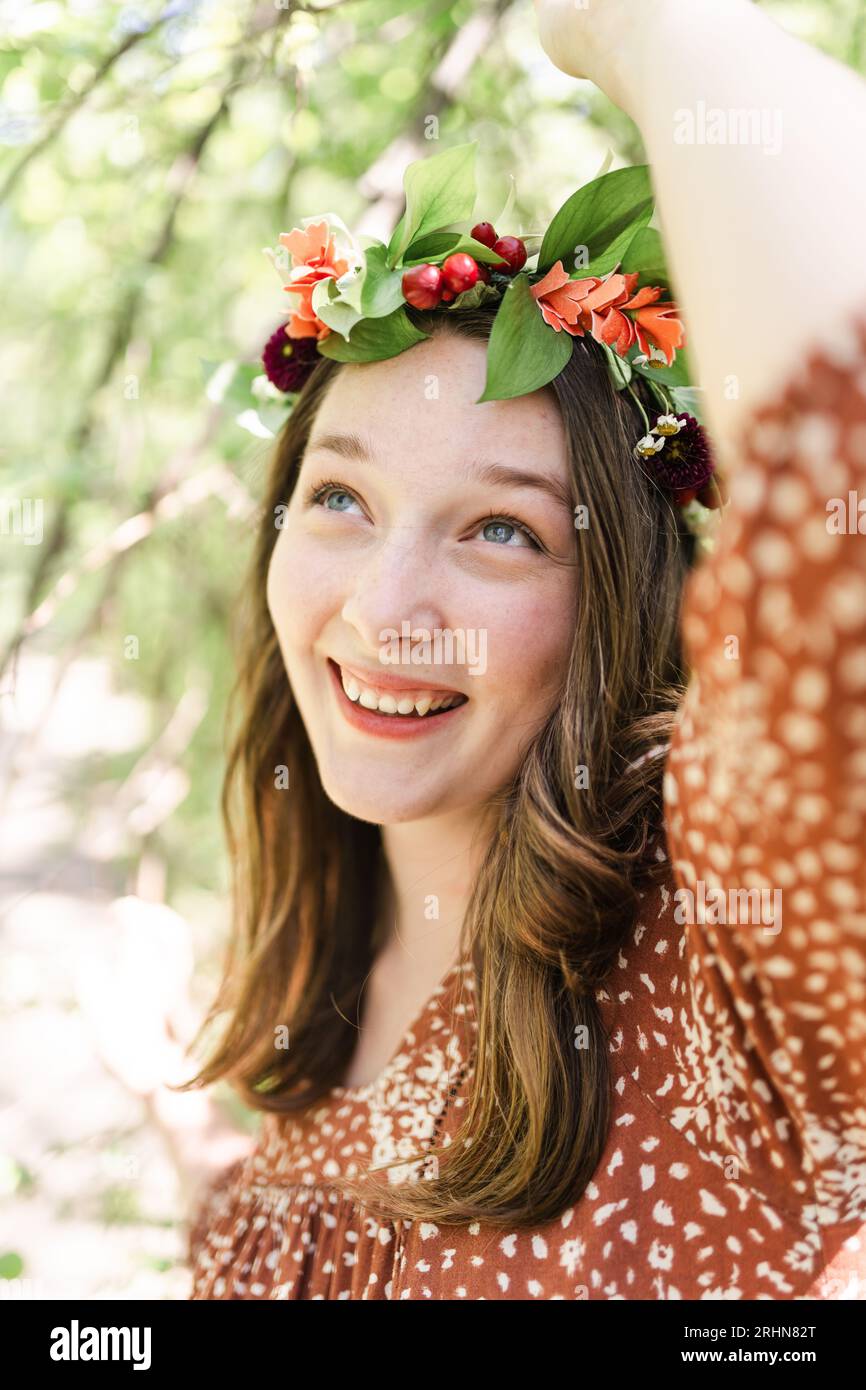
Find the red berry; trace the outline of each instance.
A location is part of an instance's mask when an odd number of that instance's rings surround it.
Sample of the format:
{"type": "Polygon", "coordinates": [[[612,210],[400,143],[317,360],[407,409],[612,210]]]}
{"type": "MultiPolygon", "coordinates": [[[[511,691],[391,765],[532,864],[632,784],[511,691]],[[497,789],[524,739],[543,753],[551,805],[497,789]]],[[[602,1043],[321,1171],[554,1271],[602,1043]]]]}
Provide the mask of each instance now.
{"type": "Polygon", "coordinates": [[[523,266],[527,259],[527,252],[524,242],[519,238],[511,236],[506,236],[498,239],[492,247],[493,251],[507,263],[508,269],[501,267],[495,267],[506,273],[516,274],[523,266]]]}
{"type": "Polygon", "coordinates": [[[680,506],[684,506],[695,498],[697,490],[693,488],[686,488],[677,491],[675,495],[676,504],[680,506]]]}
{"type": "Polygon", "coordinates": [[[441,269],[431,264],[424,264],[408,268],[404,273],[402,279],[402,290],[406,302],[416,309],[427,310],[435,308],[440,301],[445,285],[445,280],[441,269]]]}
{"type": "Polygon", "coordinates": [[[493,247],[497,239],[497,235],[492,224],[488,222],[481,222],[473,227],[470,234],[472,238],[491,248],[493,247]]]}
{"type": "Polygon", "coordinates": [[[455,298],[455,292],[446,288],[443,292],[442,297],[442,301],[446,303],[453,301],[455,298]]]}
{"type": "Polygon", "coordinates": [[[478,265],[473,257],[465,253],[455,253],[447,258],[443,263],[442,270],[448,288],[457,294],[469,289],[475,284],[478,278],[478,265]]]}
{"type": "Polygon", "coordinates": [[[491,280],[490,271],[487,266],[482,263],[478,263],[478,278],[484,282],[489,284],[491,280]]]}

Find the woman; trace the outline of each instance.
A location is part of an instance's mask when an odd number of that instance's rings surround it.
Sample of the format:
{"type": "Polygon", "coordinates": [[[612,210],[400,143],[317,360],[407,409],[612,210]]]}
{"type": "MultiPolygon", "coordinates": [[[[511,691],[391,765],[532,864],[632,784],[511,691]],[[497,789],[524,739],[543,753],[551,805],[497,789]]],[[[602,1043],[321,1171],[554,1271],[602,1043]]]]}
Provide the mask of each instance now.
{"type": "Polygon", "coordinates": [[[593,338],[577,339],[567,367],[544,389],[479,405],[490,313],[415,316],[430,337],[381,363],[317,365],[276,450],[257,554],[243,720],[229,771],[228,798],[246,800],[234,833],[239,919],[224,995],[230,1026],[198,1082],[228,1076],[265,1115],[260,1145],[225,1174],[197,1215],[191,1242],[195,1298],[818,1298],[862,1296],[866,1257],[858,1232],[866,1219],[866,909],[863,859],[866,755],[866,564],[857,490],[866,467],[866,272],[858,252],[866,192],[849,184],[834,125],[844,109],[847,147],[866,134],[866,93],[854,75],[787,38],[745,0],[607,0],[582,10],[568,3],[536,4],[544,48],[563,71],[593,78],[641,127],[713,435],[731,482],[731,500],[713,557],[687,577],[694,545],[674,507],[634,464],[631,448],[643,402],[614,391],[593,338]],[[473,633],[485,660],[380,659],[383,632],[420,629],[473,633]],[[739,112],[759,116],[745,142],[739,112]]]}

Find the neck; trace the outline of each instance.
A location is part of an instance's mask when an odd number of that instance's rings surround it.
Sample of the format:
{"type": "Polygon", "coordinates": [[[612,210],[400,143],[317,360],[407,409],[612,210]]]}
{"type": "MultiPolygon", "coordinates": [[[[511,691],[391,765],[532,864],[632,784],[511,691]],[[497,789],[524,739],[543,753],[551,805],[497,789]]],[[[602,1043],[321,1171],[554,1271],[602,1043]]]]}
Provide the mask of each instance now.
{"type": "Polygon", "coordinates": [[[383,895],[384,935],[382,954],[400,958],[410,957],[418,966],[444,970],[459,957],[461,928],[492,829],[492,816],[476,808],[414,822],[383,826],[381,833],[387,872],[383,895]]]}

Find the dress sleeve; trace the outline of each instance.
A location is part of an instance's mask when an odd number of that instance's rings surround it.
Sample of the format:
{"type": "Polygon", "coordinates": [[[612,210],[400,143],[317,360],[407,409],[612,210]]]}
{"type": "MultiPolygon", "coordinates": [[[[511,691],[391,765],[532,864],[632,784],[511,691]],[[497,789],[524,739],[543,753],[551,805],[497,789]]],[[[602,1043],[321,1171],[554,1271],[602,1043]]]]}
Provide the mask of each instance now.
{"type": "Polygon", "coordinates": [[[751,412],[740,440],[739,466],[730,478],[730,501],[712,554],[686,581],[681,626],[691,676],[670,747],[664,785],[665,829],[674,878],[677,922],[684,924],[691,1010],[699,1040],[695,1064],[740,1150],[764,1146],[776,1167],[807,1174],[824,1221],[848,1219],[863,1202],[866,1161],[866,487],[866,305],[833,340],[814,346],[776,395],[751,412]]]}

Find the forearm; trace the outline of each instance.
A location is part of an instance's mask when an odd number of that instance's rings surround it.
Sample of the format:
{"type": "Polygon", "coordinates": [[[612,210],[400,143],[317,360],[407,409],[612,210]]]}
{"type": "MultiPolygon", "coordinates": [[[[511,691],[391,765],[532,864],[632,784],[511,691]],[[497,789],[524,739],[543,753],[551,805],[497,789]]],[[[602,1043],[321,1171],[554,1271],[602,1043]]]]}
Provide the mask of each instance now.
{"type": "Polygon", "coordinates": [[[866,182],[862,175],[862,153],[866,145],[866,84],[848,69],[784,33],[748,0],[642,0],[640,25],[611,78],[612,94],[628,111],[641,130],[653,176],[659,217],[677,295],[687,321],[690,349],[710,425],[720,442],[736,436],[746,411],[779,386],[810,344],[833,337],[853,308],[866,306],[866,260],[861,249],[866,217],[866,182]],[[713,123],[729,143],[707,143],[713,123]]]}

